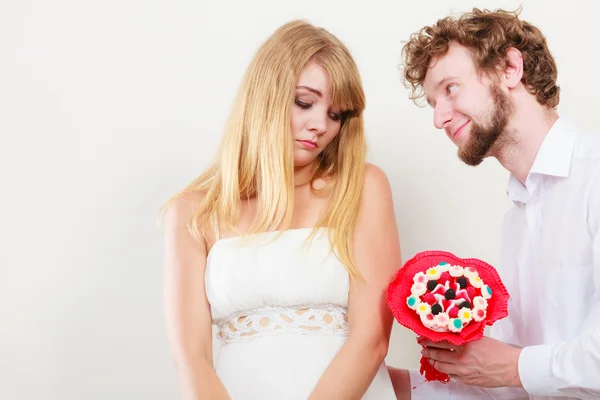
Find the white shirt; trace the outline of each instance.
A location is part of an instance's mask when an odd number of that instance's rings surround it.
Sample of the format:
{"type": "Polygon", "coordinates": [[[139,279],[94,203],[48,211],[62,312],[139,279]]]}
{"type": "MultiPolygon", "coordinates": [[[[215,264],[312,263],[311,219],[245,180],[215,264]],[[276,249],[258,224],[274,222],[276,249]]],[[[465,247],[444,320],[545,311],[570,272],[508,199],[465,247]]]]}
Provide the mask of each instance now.
{"type": "Polygon", "coordinates": [[[512,204],[505,217],[501,238],[499,272],[510,294],[508,317],[495,323],[489,336],[523,348],[518,362],[519,374],[525,390],[513,388],[486,389],[468,386],[452,381],[448,384],[426,383],[418,371],[411,371],[412,400],[429,399],[600,399],[600,135],[585,133],[577,129],[561,117],[547,133],[524,185],[511,175],[508,186],[508,196],[512,204]]]}

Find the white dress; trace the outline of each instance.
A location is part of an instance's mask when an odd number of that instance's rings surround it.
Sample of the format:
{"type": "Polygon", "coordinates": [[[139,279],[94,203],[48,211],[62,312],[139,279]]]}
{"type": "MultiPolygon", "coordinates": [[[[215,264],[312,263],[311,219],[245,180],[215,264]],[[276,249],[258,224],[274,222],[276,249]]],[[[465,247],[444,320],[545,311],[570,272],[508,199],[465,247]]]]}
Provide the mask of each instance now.
{"type": "MultiPolygon", "coordinates": [[[[285,231],[274,241],[267,242],[277,236],[272,232],[250,236],[261,241],[242,243],[239,238],[218,239],[209,252],[206,269],[206,289],[214,323],[218,329],[217,339],[221,344],[215,356],[215,370],[233,400],[255,399],[266,400],[306,400],[321,376],[347,338],[347,315],[349,276],[344,267],[330,251],[326,230],[320,230],[310,246],[304,245],[313,228],[303,228],[285,231]]],[[[363,399],[378,400],[396,400],[387,367],[383,363],[363,399]]]]}

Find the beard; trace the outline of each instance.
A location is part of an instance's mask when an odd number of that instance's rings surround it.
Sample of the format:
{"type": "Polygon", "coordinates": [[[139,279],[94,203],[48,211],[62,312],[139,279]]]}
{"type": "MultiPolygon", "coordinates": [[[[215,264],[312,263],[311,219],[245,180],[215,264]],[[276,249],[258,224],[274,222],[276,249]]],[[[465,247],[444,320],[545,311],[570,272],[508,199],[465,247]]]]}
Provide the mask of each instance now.
{"type": "Polygon", "coordinates": [[[478,123],[472,120],[472,127],[470,137],[463,147],[458,152],[458,157],[466,164],[472,166],[478,166],[485,158],[489,156],[494,147],[505,134],[507,127],[509,118],[513,110],[513,104],[505,93],[502,92],[498,85],[492,85],[490,88],[490,94],[492,101],[492,110],[487,113],[488,122],[484,124],[478,123]]]}

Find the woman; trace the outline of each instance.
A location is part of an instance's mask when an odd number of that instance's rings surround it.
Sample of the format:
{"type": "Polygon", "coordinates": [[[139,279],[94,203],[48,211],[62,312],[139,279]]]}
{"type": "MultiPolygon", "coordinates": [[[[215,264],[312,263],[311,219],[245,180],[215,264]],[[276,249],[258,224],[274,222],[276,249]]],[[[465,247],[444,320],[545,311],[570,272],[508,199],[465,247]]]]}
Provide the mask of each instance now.
{"type": "Polygon", "coordinates": [[[216,161],[198,178],[167,204],[165,216],[166,270],[166,312],[170,339],[186,399],[396,399],[384,362],[393,319],[385,304],[385,288],[402,262],[390,188],[384,172],[364,160],[366,151],[362,113],[366,103],[357,67],[345,46],[327,31],[297,20],[280,27],[259,49],[247,71],[237,96],[216,161]],[[216,325],[222,346],[217,361],[212,356],[212,324],[216,325]]]}

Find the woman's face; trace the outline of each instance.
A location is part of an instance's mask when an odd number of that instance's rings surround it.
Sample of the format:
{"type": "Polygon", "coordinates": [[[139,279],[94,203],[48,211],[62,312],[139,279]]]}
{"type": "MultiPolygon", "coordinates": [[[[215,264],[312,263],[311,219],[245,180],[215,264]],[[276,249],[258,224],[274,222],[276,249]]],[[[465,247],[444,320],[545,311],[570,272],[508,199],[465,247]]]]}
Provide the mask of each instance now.
{"type": "Polygon", "coordinates": [[[313,162],[317,157],[335,137],[339,132],[341,125],[342,117],[340,108],[332,104],[330,92],[330,80],[326,71],[318,63],[309,63],[299,77],[296,87],[295,101],[291,113],[291,129],[294,142],[294,167],[303,167],[313,162]]]}

